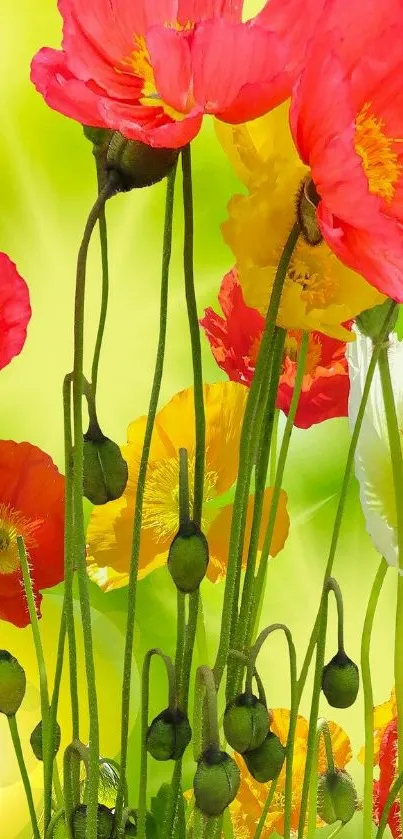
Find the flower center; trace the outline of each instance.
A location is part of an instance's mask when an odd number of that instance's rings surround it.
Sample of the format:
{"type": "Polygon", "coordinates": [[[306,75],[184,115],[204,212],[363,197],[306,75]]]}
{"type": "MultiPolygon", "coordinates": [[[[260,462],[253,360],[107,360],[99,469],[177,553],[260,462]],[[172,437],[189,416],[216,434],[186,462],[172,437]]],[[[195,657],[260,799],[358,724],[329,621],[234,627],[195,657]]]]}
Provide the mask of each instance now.
{"type": "Polygon", "coordinates": [[[395,147],[397,143],[402,143],[403,139],[395,139],[387,136],[384,130],[385,126],[384,120],[377,117],[371,110],[371,102],[365,104],[355,120],[355,138],[354,142],[355,150],[361,158],[364,171],[367,177],[370,192],[383,198],[387,203],[391,203],[394,197],[396,185],[403,172],[403,167],[398,153],[395,147]]]}
{"type": "MultiPolygon", "coordinates": [[[[148,472],[144,497],[143,518],[143,527],[155,529],[159,541],[174,537],[178,529],[179,523],[179,464],[177,458],[173,457],[168,459],[155,462],[150,464],[148,472]]],[[[215,489],[218,477],[216,473],[206,469],[204,479],[204,502],[212,501],[216,494],[215,489]]],[[[190,509],[192,509],[193,499],[193,481],[195,460],[194,456],[189,456],[189,481],[190,509]]]]}
{"type": "Polygon", "coordinates": [[[320,271],[320,273],[312,268],[297,254],[296,258],[292,262],[287,274],[286,282],[288,285],[293,284],[298,284],[301,288],[301,298],[305,304],[308,312],[313,309],[324,308],[328,306],[334,298],[337,292],[337,281],[327,272],[320,271]]]}
{"type": "Polygon", "coordinates": [[[0,574],[8,575],[17,571],[20,565],[17,541],[17,536],[22,535],[27,551],[35,545],[34,533],[38,526],[42,523],[41,520],[31,521],[19,512],[14,510],[8,505],[0,503],[0,574]]]}

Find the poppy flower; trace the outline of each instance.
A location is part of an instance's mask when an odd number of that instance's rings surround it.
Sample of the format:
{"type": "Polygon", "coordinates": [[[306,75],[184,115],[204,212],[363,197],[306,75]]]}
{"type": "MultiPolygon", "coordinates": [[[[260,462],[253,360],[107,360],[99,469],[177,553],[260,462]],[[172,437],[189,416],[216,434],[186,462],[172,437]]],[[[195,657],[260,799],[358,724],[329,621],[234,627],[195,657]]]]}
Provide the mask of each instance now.
{"type": "MultiPolygon", "coordinates": [[[[193,389],[187,389],[175,395],[157,414],[151,446],[144,498],[139,570],[139,579],[166,563],[169,547],[178,529],[179,473],[178,450],[183,447],[188,450],[190,481],[191,488],[195,454],[194,403],[193,389]]],[[[240,436],[247,391],[238,383],[222,382],[204,386],[206,425],[206,458],[204,488],[204,502],[202,526],[209,544],[210,560],[206,576],[213,582],[225,576],[228,557],[228,544],[232,513],[232,504],[218,505],[221,498],[231,489],[237,478],[240,436]]],[[[93,509],[87,533],[87,552],[90,577],[106,591],[127,584],[131,549],[135,498],[146,419],[141,417],[129,425],[126,445],[121,449],[129,470],[129,479],[123,497],[93,509]]],[[[286,494],[282,491],[270,553],[273,557],[282,549],[288,534],[289,522],[286,506],[286,494]]],[[[265,492],[263,520],[268,521],[272,492],[269,487],[265,492]]],[[[251,495],[248,512],[247,533],[251,526],[253,499],[251,495]]]]}
{"type": "Polygon", "coordinates": [[[379,290],[397,301],[403,301],[403,93],[400,81],[403,70],[403,57],[401,47],[403,31],[403,7],[400,0],[390,0],[386,6],[377,0],[369,0],[365,5],[365,22],[360,5],[342,0],[332,0],[326,7],[310,44],[302,74],[295,87],[291,109],[291,124],[294,138],[302,159],[309,168],[318,196],[317,217],[321,231],[329,246],[347,266],[361,274],[379,290]]]}
{"type": "MultiPolygon", "coordinates": [[[[397,776],[397,753],[398,743],[397,720],[395,717],[389,722],[384,731],[380,745],[379,760],[379,779],[374,782],[373,794],[373,817],[376,825],[378,825],[391,788],[397,776]]],[[[388,819],[388,824],[394,839],[402,839],[402,833],[400,815],[400,804],[397,799],[391,807],[388,819]]]]}
{"type": "MultiPolygon", "coordinates": [[[[377,368],[373,378],[355,456],[355,472],[359,483],[361,504],[365,518],[367,530],[378,552],[385,558],[389,565],[398,566],[398,546],[396,505],[387,424],[380,376],[377,368]]],[[[359,333],[356,342],[349,347],[347,352],[351,385],[348,410],[351,429],[355,423],[372,354],[372,341],[359,333]]],[[[396,334],[390,334],[388,353],[391,371],[391,375],[399,426],[403,428],[403,342],[398,340],[396,334]]]]}
{"type": "MultiPolygon", "coordinates": [[[[234,830],[234,835],[243,839],[253,839],[272,784],[263,784],[256,782],[248,772],[241,756],[233,754],[241,772],[241,781],[238,794],[230,809],[234,830]]],[[[299,821],[309,723],[303,716],[298,716],[294,748],[291,823],[292,832],[297,831],[299,821]]],[[[284,801],[286,768],[284,764],[279,776],[274,796],[268,811],[261,839],[267,839],[275,833],[282,836],[284,831],[284,801]]],[[[350,741],[344,730],[334,722],[328,722],[336,768],[344,769],[352,756],[350,741]]],[[[270,728],[279,738],[284,746],[287,741],[290,715],[288,709],[273,709],[273,720],[270,728]]],[[[318,773],[325,772],[327,765],[324,745],[321,737],[318,762],[318,773]]],[[[322,823],[318,820],[318,826],[322,823]]]]}
{"type": "MultiPolygon", "coordinates": [[[[296,216],[296,201],[309,170],[302,164],[294,145],[289,126],[288,104],[284,104],[270,113],[255,121],[242,126],[231,126],[216,122],[216,131],[223,147],[240,178],[248,188],[247,194],[233,196],[228,205],[229,217],[222,226],[223,237],[235,256],[241,286],[247,305],[259,310],[265,317],[280,256],[296,216]]],[[[320,332],[343,341],[352,340],[352,335],[343,325],[361,312],[383,302],[383,298],[370,284],[339,261],[325,241],[313,247],[300,237],[289,265],[281,299],[277,322],[283,328],[320,332]]]]}
{"type": "Polygon", "coordinates": [[[8,365],[13,358],[20,353],[26,340],[27,328],[31,315],[28,286],[17,271],[15,264],[4,253],[0,253],[0,370],[8,365]]]}
{"type": "MultiPolygon", "coordinates": [[[[253,377],[257,355],[264,326],[264,318],[259,312],[245,304],[236,269],[224,276],[219,295],[219,301],[224,314],[224,319],[209,308],[200,322],[204,329],[218,365],[226,372],[230,379],[250,386],[253,377]]],[[[294,423],[297,427],[306,428],[330,418],[347,416],[349,381],[346,354],[346,344],[317,332],[309,334],[309,341],[306,370],[294,423]]],[[[293,394],[301,335],[297,330],[287,332],[276,406],[288,414],[293,394]]]]}
{"type": "Polygon", "coordinates": [[[38,608],[42,599],[40,591],[60,583],[64,575],[64,478],[59,472],[49,456],[38,448],[26,442],[0,441],[0,618],[21,627],[29,624],[29,614],[23,589],[17,542],[17,536],[22,535],[29,556],[32,584],[38,608]]]}
{"type": "Polygon", "coordinates": [[[178,148],[186,145],[199,131],[204,114],[211,114],[222,120],[235,123],[256,118],[289,96],[297,68],[301,64],[310,32],[322,9],[324,0],[308,0],[302,5],[300,0],[270,0],[258,19],[242,22],[243,0],[150,0],[59,0],[59,8],[63,18],[63,51],[42,48],[33,60],[31,79],[50,107],[84,124],[118,131],[126,137],[152,146],[178,148]]]}

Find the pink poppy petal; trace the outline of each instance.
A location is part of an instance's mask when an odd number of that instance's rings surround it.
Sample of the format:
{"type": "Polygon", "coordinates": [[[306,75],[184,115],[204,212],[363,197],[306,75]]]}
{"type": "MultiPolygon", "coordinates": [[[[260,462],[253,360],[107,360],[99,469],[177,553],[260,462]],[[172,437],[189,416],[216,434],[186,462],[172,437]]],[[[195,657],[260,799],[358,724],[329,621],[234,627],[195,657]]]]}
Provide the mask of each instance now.
{"type": "Polygon", "coordinates": [[[176,110],[182,113],[186,112],[190,93],[192,73],[189,40],[186,33],[170,28],[157,26],[147,31],[147,46],[149,51],[158,93],[162,100],[176,110]]]}
{"type": "Polygon", "coordinates": [[[16,267],[4,253],[0,253],[0,369],[8,365],[13,358],[20,353],[26,340],[27,328],[31,315],[28,287],[17,271],[16,267]]]}
{"type": "Polygon", "coordinates": [[[243,4],[243,0],[179,0],[178,21],[185,25],[189,20],[194,22],[216,18],[225,18],[236,22],[241,20],[243,4]]]}
{"type": "Polygon", "coordinates": [[[69,117],[81,123],[101,128],[109,128],[100,112],[100,105],[104,92],[76,79],[68,68],[66,55],[62,52],[47,48],[42,48],[33,59],[31,67],[31,80],[49,106],[69,117]]]}

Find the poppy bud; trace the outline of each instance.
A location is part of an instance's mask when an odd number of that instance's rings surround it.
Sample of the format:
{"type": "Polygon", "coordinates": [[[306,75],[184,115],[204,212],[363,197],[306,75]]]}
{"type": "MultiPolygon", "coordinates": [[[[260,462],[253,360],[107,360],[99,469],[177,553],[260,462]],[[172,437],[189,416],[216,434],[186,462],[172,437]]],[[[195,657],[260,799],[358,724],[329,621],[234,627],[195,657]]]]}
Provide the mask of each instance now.
{"type": "MultiPolygon", "coordinates": [[[[43,725],[41,720],[33,730],[30,739],[31,747],[36,758],[41,761],[43,760],[43,725]]],[[[55,757],[59,750],[61,739],[61,730],[59,725],[56,721],[54,749],[53,754],[55,757]]]]}
{"type": "Polygon", "coordinates": [[[263,742],[268,734],[269,724],[269,717],[267,708],[262,701],[252,694],[245,693],[238,696],[228,704],[225,711],[223,724],[226,740],[235,751],[241,753],[258,748],[263,742]]]}
{"type": "Polygon", "coordinates": [[[155,148],[137,141],[124,138],[119,132],[114,132],[110,141],[107,154],[107,170],[116,173],[118,180],[118,189],[124,192],[132,189],[150,186],[166,177],[177,161],[179,153],[178,149],[155,148]]]}
{"type": "Polygon", "coordinates": [[[95,434],[90,430],[84,435],[83,488],[84,496],[95,505],[101,505],[121,497],[126,487],[128,478],[128,468],[118,445],[108,438],[104,436],[100,430],[95,434]]]}
{"type": "Polygon", "coordinates": [[[168,558],[168,568],[175,585],[181,592],[188,593],[196,591],[205,576],[209,560],[208,545],[206,538],[198,526],[192,520],[182,524],[170,547],[168,558]]]}
{"type": "MultiPolygon", "coordinates": [[[[114,817],[111,811],[103,805],[98,804],[97,825],[97,839],[111,839],[112,834],[114,827],[114,817]]],[[[87,805],[81,804],[74,809],[72,819],[73,833],[74,839],[86,839],[87,823],[87,805]]]]}
{"type": "MultiPolygon", "coordinates": [[[[391,302],[388,298],[384,303],[373,307],[361,313],[356,319],[357,324],[361,333],[375,341],[379,338],[379,335],[384,324],[387,313],[390,308],[391,302]]],[[[399,314],[399,308],[397,305],[390,321],[389,332],[394,330],[399,314]]]]}
{"type": "Polygon", "coordinates": [[[269,731],[261,746],[253,750],[246,752],[243,757],[250,773],[258,782],[263,783],[273,780],[277,777],[281,770],[285,759],[285,749],[278,738],[273,732],[269,731]]]}
{"type": "Polygon", "coordinates": [[[314,183],[310,177],[304,179],[300,187],[297,197],[297,216],[302,235],[308,245],[315,246],[319,245],[322,241],[322,234],[318,223],[317,214],[317,208],[320,199],[314,183]]]}
{"type": "Polygon", "coordinates": [[[24,697],[26,688],[26,679],[25,672],[15,657],[12,656],[8,651],[0,650],[0,712],[8,716],[14,716],[18,710],[24,697]]]}
{"type": "Polygon", "coordinates": [[[192,733],[188,718],[184,713],[179,710],[174,711],[167,708],[154,719],[148,729],[146,741],[148,751],[157,761],[176,760],[182,757],[191,740],[192,733]]]}
{"type": "Polygon", "coordinates": [[[219,816],[236,797],[240,783],[240,772],[236,763],[228,754],[213,747],[209,747],[199,758],[193,784],[196,803],[198,807],[205,816],[219,816]]]}
{"type": "Polygon", "coordinates": [[[341,708],[348,708],[354,703],[358,693],[359,687],[359,673],[357,665],[346,655],[344,651],[339,651],[327,665],[323,668],[322,683],[322,690],[328,702],[332,707],[341,708]]]}
{"type": "Polygon", "coordinates": [[[319,776],[318,791],[318,814],[323,821],[328,824],[332,824],[337,821],[341,821],[345,825],[353,816],[357,808],[357,795],[355,787],[351,777],[343,770],[335,769],[337,770],[331,770],[319,776]]]}

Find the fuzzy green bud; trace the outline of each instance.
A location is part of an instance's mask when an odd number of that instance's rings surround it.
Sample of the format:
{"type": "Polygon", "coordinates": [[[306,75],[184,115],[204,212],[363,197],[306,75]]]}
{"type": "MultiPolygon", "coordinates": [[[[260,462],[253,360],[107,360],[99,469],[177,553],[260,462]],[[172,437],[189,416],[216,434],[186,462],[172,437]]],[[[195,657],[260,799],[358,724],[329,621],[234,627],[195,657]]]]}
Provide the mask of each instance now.
{"type": "Polygon", "coordinates": [[[240,772],[236,762],[225,752],[210,746],[199,758],[193,784],[196,803],[198,807],[205,816],[219,816],[236,797],[240,783],[240,772]]]}
{"type": "Polygon", "coordinates": [[[192,734],[190,725],[187,716],[179,710],[172,710],[167,708],[153,720],[148,729],[146,741],[148,751],[157,761],[176,760],[181,758],[190,742],[192,734]]]}
{"type": "Polygon", "coordinates": [[[84,436],[83,486],[84,496],[95,505],[102,505],[121,497],[126,487],[128,479],[128,466],[121,453],[119,446],[111,440],[103,435],[99,428],[94,431],[90,428],[84,436]]]}
{"type": "Polygon", "coordinates": [[[242,754],[250,774],[259,782],[264,783],[273,780],[279,775],[285,759],[285,749],[278,738],[273,732],[269,731],[263,743],[257,748],[242,754]]]}
{"type": "Polygon", "coordinates": [[[328,702],[332,707],[341,708],[348,708],[355,702],[359,688],[359,673],[357,665],[346,655],[344,651],[339,651],[323,669],[322,680],[322,690],[328,702]]]}
{"type": "Polygon", "coordinates": [[[296,205],[298,222],[300,226],[302,235],[307,244],[313,247],[319,245],[322,241],[322,236],[317,217],[317,209],[320,199],[314,183],[311,178],[307,177],[302,183],[298,192],[296,205]]]}
{"type": "Polygon", "coordinates": [[[238,696],[228,704],[225,711],[223,724],[226,740],[235,751],[241,753],[258,748],[266,738],[269,728],[269,717],[267,708],[264,703],[252,694],[245,693],[238,696]]]}
{"type": "Polygon", "coordinates": [[[355,787],[351,777],[343,770],[336,769],[320,775],[318,785],[318,814],[323,821],[327,824],[332,824],[337,821],[341,821],[344,824],[351,820],[357,808],[357,795],[355,787]]]}
{"type": "Polygon", "coordinates": [[[178,159],[179,149],[155,148],[143,143],[125,138],[119,132],[114,132],[110,141],[107,154],[107,171],[115,173],[119,191],[128,191],[134,188],[139,188],[150,186],[166,177],[170,172],[178,159]]]}
{"type": "MultiPolygon", "coordinates": [[[[383,303],[373,307],[363,312],[356,317],[356,322],[361,333],[375,341],[379,338],[379,335],[384,324],[387,313],[391,305],[390,298],[383,303]]],[[[397,321],[399,313],[399,308],[397,305],[392,316],[389,327],[389,332],[393,331],[397,321]]]]}
{"type": "Polygon", "coordinates": [[[178,590],[184,593],[191,593],[197,590],[206,573],[209,561],[208,542],[196,523],[190,521],[182,524],[170,547],[168,558],[168,568],[172,578],[178,590]]]}
{"type": "MultiPolygon", "coordinates": [[[[97,839],[111,839],[114,828],[114,817],[112,811],[103,805],[98,804],[97,823],[97,839]]],[[[74,839],[86,839],[87,823],[87,805],[81,804],[74,809],[72,819],[73,833],[74,839]]]]}
{"type": "MultiPolygon", "coordinates": [[[[30,743],[35,756],[39,761],[43,761],[43,724],[41,719],[32,732],[30,739],[30,743]]],[[[55,737],[53,754],[54,758],[59,751],[61,739],[61,730],[59,725],[56,721],[55,733],[55,737]]]]}
{"type": "Polygon", "coordinates": [[[26,678],[24,670],[15,657],[5,650],[0,650],[0,712],[8,716],[14,716],[18,710],[24,697],[26,689],[26,678]]]}

